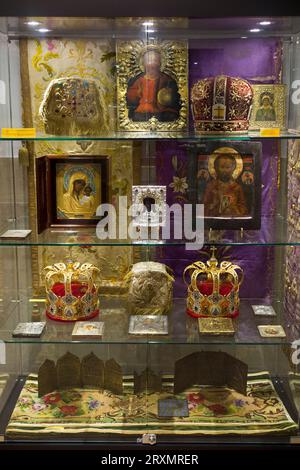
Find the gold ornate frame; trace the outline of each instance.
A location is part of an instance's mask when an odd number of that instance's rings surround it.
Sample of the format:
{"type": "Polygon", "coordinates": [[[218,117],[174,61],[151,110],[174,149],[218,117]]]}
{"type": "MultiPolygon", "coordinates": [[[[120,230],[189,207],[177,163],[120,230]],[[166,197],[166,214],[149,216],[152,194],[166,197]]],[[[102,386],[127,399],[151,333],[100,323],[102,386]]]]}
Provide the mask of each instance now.
{"type": "Polygon", "coordinates": [[[250,117],[249,128],[251,130],[255,130],[263,128],[275,128],[286,129],[286,86],[281,84],[260,84],[258,85],[252,85],[254,93],[252,108],[250,117]],[[256,120],[256,114],[260,106],[260,98],[263,93],[270,94],[274,95],[274,107],[276,114],[276,120],[272,121],[260,121],[256,120]]]}
{"type": "Polygon", "coordinates": [[[131,131],[171,131],[186,130],[188,122],[188,48],[187,41],[160,41],[154,40],[146,42],[142,40],[123,41],[119,40],[117,43],[117,69],[118,73],[117,80],[118,123],[120,130],[131,131]],[[136,122],[131,119],[128,114],[128,109],[126,101],[126,95],[129,78],[138,75],[143,72],[140,57],[146,50],[159,50],[162,56],[162,64],[161,71],[167,73],[176,81],[181,100],[181,107],[179,113],[179,117],[174,121],[161,122],[156,117],[151,117],[148,121],[142,122],[136,122]]]}

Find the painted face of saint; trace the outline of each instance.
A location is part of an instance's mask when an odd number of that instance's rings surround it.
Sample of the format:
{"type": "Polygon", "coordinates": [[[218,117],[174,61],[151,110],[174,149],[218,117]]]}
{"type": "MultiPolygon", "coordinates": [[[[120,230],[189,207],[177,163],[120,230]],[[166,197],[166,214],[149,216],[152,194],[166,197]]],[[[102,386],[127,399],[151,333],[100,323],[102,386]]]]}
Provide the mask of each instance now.
{"type": "Polygon", "coordinates": [[[86,196],[90,196],[92,192],[92,188],[90,186],[86,186],[84,189],[84,193],[86,196]]]}
{"type": "Polygon", "coordinates": [[[143,61],[145,73],[150,76],[156,76],[159,74],[161,65],[161,56],[159,52],[158,51],[150,50],[145,53],[143,57],[143,61]]]}
{"type": "Polygon", "coordinates": [[[217,175],[218,179],[224,182],[227,182],[231,180],[234,171],[236,167],[236,164],[234,158],[229,157],[225,156],[223,158],[223,156],[216,159],[215,164],[215,168],[217,175]]]}
{"type": "Polygon", "coordinates": [[[73,189],[76,194],[80,194],[80,193],[83,189],[84,188],[86,183],[85,182],[83,179],[78,179],[74,181],[73,185],[73,189]]]}
{"type": "Polygon", "coordinates": [[[270,101],[269,97],[264,97],[262,101],[263,106],[265,107],[269,107],[270,105],[270,101]]]}

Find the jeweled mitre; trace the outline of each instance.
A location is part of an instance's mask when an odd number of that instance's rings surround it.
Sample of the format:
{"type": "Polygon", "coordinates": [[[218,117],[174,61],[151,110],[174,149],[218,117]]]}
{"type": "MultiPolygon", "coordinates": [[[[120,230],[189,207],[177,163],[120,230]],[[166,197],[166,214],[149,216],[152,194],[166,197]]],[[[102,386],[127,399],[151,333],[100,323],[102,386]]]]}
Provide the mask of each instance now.
{"type": "Polygon", "coordinates": [[[192,110],[194,122],[195,131],[202,133],[240,133],[247,132],[249,125],[249,120],[253,95],[253,90],[249,82],[243,79],[221,75],[215,77],[205,78],[200,80],[193,85],[191,93],[192,110]]]}
{"type": "Polygon", "coordinates": [[[217,260],[213,254],[207,263],[198,261],[186,267],[183,274],[184,280],[188,287],[187,308],[187,313],[194,317],[206,317],[217,318],[224,317],[235,318],[239,313],[239,288],[243,278],[243,271],[238,265],[234,265],[229,261],[223,261],[219,264],[217,260]],[[188,275],[190,280],[189,284],[187,280],[188,275]]]}
{"type": "Polygon", "coordinates": [[[71,77],[61,77],[51,81],[45,93],[39,112],[45,128],[46,133],[57,135],[97,135],[103,129],[104,123],[103,117],[104,113],[99,88],[94,80],[85,78],[71,77]]]}
{"type": "Polygon", "coordinates": [[[87,320],[92,318],[99,313],[99,306],[98,287],[96,283],[99,272],[98,268],[89,263],[80,264],[80,262],[66,264],[62,263],[57,263],[52,266],[48,266],[43,269],[42,276],[44,278],[46,291],[46,313],[48,317],[55,320],[68,321],[87,320]]]}

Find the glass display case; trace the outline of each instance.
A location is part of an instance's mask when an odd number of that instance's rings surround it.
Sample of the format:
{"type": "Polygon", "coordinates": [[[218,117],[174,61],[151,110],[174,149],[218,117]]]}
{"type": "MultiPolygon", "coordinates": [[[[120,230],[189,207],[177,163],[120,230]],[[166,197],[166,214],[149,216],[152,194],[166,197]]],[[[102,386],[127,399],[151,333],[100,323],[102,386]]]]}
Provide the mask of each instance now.
{"type": "Polygon", "coordinates": [[[204,446],[242,443],[299,445],[300,381],[300,293],[298,287],[300,276],[300,17],[185,18],[157,17],[74,18],[56,17],[1,17],[0,22],[0,384],[0,446],[51,444],[95,443],[107,447],[123,443],[129,448],[145,445],[204,446]]]}

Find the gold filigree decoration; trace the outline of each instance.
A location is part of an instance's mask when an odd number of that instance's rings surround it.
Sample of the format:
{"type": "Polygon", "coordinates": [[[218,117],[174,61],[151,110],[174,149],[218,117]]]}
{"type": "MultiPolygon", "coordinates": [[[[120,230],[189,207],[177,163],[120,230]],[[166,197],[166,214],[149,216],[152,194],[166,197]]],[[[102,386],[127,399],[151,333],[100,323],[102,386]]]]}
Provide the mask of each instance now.
{"type": "Polygon", "coordinates": [[[51,81],[44,95],[40,108],[40,115],[44,124],[46,133],[56,135],[98,135],[100,131],[106,129],[105,123],[103,118],[105,103],[102,99],[100,91],[95,80],[72,77],[62,77],[51,81]]]}
{"type": "Polygon", "coordinates": [[[149,314],[154,315],[162,315],[170,311],[172,305],[173,293],[173,286],[174,278],[170,269],[166,265],[155,262],[141,262],[135,264],[125,278],[129,288],[128,300],[131,313],[139,315],[145,315],[149,314]]]}

